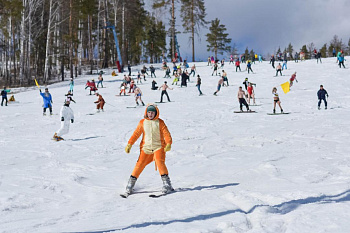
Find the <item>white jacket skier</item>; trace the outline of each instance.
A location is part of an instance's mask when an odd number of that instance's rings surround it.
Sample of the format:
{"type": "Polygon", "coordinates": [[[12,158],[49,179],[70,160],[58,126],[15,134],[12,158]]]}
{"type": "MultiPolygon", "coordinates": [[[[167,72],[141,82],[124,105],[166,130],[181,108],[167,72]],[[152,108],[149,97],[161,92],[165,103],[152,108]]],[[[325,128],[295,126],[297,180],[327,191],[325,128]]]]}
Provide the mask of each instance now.
{"type": "Polygon", "coordinates": [[[72,110],[69,106],[69,104],[67,101],[62,107],[60,112],[61,122],[61,128],[55,134],[53,138],[57,140],[58,141],[63,139],[61,136],[68,133],[69,131],[70,123],[73,123],[74,121],[74,114],[72,110]]]}

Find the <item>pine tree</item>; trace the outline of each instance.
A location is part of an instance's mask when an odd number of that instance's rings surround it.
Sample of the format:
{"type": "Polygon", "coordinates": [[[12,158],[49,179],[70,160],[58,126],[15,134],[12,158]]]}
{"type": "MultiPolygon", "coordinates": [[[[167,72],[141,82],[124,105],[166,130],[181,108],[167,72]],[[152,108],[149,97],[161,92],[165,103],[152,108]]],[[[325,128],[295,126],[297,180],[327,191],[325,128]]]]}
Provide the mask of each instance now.
{"type": "Polygon", "coordinates": [[[246,60],[250,59],[249,58],[249,50],[247,46],[244,53],[245,59],[246,60]]]}
{"type": "Polygon", "coordinates": [[[206,34],[207,40],[205,40],[209,43],[207,46],[207,51],[212,51],[215,53],[215,57],[217,60],[217,53],[222,54],[227,51],[228,52],[229,52],[231,48],[228,44],[231,43],[232,39],[228,38],[228,33],[225,33],[227,29],[226,29],[225,25],[220,24],[220,21],[217,17],[216,19],[211,21],[210,31],[211,32],[206,34]]]}
{"type": "Polygon", "coordinates": [[[198,34],[200,27],[204,27],[207,23],[205,20],[206,13],[205,10],[204,1],[202,0],[181,0],[182,4],[181,9],[181,16],[183,20],[183,24],[184,32],[187,33],[191,33],[190,40],[191,38],[192,46],[192,60],[194,63],[195,59],[195,42],[194,38],[195,34],[200,35],[198,34]]]}
{"type": "Polygon", "coordinates": [[[308,53],[307,46],[305,45],[303,45],[300,51],[301,53],[302,51],[305,55],[305,59],[309,59],[310,58],[308,53]]]}
{"type": "Polygon", "coordinates": [[[327,44],[328,43],[324,44],[322,48],[320,50],[321,55],[323,58],[327,57],[327,44]]]}
{"type": "Polygon", "coordinates": [[[287,52],[291,55],[289,56],[293,56],[293,50],[294,52],[292,44],[290,42],[287,48],[287,52]]]}

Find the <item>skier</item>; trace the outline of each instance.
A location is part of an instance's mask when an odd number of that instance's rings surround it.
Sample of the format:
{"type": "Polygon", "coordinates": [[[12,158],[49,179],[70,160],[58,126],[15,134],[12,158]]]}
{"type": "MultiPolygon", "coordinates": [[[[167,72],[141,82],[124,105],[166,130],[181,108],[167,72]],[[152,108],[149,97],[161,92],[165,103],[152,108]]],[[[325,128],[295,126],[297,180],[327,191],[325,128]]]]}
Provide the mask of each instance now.
{"type": "Polygon", "coordinates": [[[294,79],[297,83],[298,82],[296,78],[296,73],[298,72],[296,72],[293,74],[292,75],[290,79],[290,87],[292,87],[294,79]]]}
{"type": "Polygon", "coordinates": [[[151,75],[151,79],[153,76],[153,74],[156,79],[155,69],[152,64],[150,67],[151,75]]]}
{"type": "Polygon", "coordinates": [[[278,73],[279,71],[282,77],[282,73],[281,70],[282,72],[282,67],[280,63],[279,63],[276,68],[276,76],[278,76],[278,73]]]}
{"type": "Polygon", "coordinates": [[[70,123],[74,123],[74,114],[72,110],[69,106],[69,102],[66,101],[62,107],[60,111],[61,122],[61,126],[59,130],[54,134],[53,138],[54,140],[59,141],[63,140],[63,138],[61,136],[68,133],[69,131],[70,123]]]}
{"type": "Polygon", "coordinates": [[[191,66],[191,71],[189,75],[190,76],[193,72],[193,78],[195,75],[196,67],[194,63],[192,67],[191,66]]]}
{"type": "Polygon", "coordinates": [[[5,104],[6,107],[8,103],[8,100],[7,95],[9,91],[10,93],[10,90],[6,89],[6,86],[4,86],[3,90],[1,92],[2,99],[1,106],[3,106],[4,99],[6,101],[5,104]]]}
{"type": "Polygon", "coordinates": [[[298,60],[299,54],[296,52],[294,56],[295,62],[296,63],[298,63],[298,60]]]}
{"type": "Polygon", "coordinates": [[[73,93],[72,95],[71,91],[67,91],[69,92],[65,95],[66,97],[66,103],[70,104],[70,102],[72,102],[77,103],[72,99],[73,93]]]}
{"type": "Polygon", "coordinates": [[[271,62],[273,68],[275,69],[275,64],[274,66],[275,60],[275,58],[273,54],[271,57],[270,63],[271,62]]]}
{"type": "Polygon", "coordinates": [[[227,74],[223,69],[222,72],[222,76],[224,80],[223,85],[224,87],[225,85],[224,81],[225,82],[226,81],[228,87],[229,85],[227,75],[227,74]]]}
{"type": "Polygon", "coordinates": [[[278,93],[277,94],[277,89],[275,86],[272,91],[274,103],[273,113],[275,114],[276,113],[275,109],[276,107],[276,105],[277,103],[280,108],[282,114],[283,112],[283,108],[282,110],[281,104],[278,93]]]}
{"type": "Polygon", "coordinates": [[[132,173],[130,177],[127,185],[125,194],[120,196],[125,197],[125,198],[131,194],[137,180],[139,176],[142,172],[145,167],[154,160],[162,179],[163,183],[162,193],[166,194],[174,191],[170,181],[167,168],[165,164],[166,152],[170,151],[171,149],[172,140],[171,135],[166,125],[163,120],[159,118],[159,110],[157,106],[153,104],[151,104],[146,107],[144,118],[139,123],[137,127],[132,136],[131,136],[125,149],[126,153],[130,153],[131,147],[143,133],[142,140],[140,144],[140,154],[138,160],[132,173]]]}
{"type": "Polygon", "coordinates": [[[223,68],[224,66],[224,61],[225,63],[224,57],[221,61],[221,65],[220,68],[223,68]]]}
{"type": "Polygon", "coordinates": [[[250,71],[253,73],[254,73],[251,67],[251,62],[249,59],[247,62],[248,75],[250,71]]]}
{"type": "Polygon", "coordinates": [[[172,83],[173,86],[175,82],[175,84],[176,86],[179,80],[179,74],[176,72],[175,71],[174,79],[172,83]]]}
{"type": "Polygon", "coordinates": [[[333,52],[333,57],[336,57],[336,51],[334,47],[333,46],[332,54],[333,52]]]}
{"type": "Polygon", "coordinates": [[[74,82],[73,78],[71,78],[70,83],[70,92],[73,93],[74,86],[74,82]]]}
{"type": "Polygon", "coordinates": [[[142,94],[142,92],[140,88],[136,86],[135,87],[135,100],[137,105],[139,105],[138,100],[138,98],[141,102],[144,107],[145,105],[141,98],[142,94]]]}
{"type": "Polygon", "coordinates": [[[129,88],[129,92],[127,93],[134,93],[134,90],[136,86],[133,79],[132,78],[130,84],[129,88]]]}
{"type": "Polygon", "coordinates": [[[223,77],[222,76],[218,82],[217,90],[215,91],[213,95],[215,95],[215,97],[220,90],[221,88],[221,84],[222,85],[224,81],[223,77]]]}
{"type": "Polygon", "coordinates": [[[181,76],[181,88],[183,86],[187,87],[187,80],[189,80],[189,76],[187,71],[184,71],[181,76]]]}
{"type": "Polygon", "coordinates": [[[169,67],[166,68],[164,79],[165,78],[171,78],[170,75],[171,72],[169,67]]]}
{"type": "Polygon", "coordinates": [[[167,85],[167,81],[165,81],[163,85],[159,88],[160,91],[160,89],[162,90],[161,94],[161,98],[160,103],[164,102],[163,101],[163,95],[165,94],[167,96],[168,102],[171,102],[167,92],[167,89],[174,90],[167,85]]]}
{"type": "Polygon", "coordinates": [[[128,66],[128,68],[129,74],[127,75],[131,76],[131,66],[129,61],[128,66]]]}
{"type": "Polygon", "coordinates": [[[211,64],[211,59],[209,55],[208,57],[208,61],[207,59],[208,63],[207,66],[210,66],[211,64]]]}
{"type": "Polygon", "coordinates": [[[173,71],[173,76],[177,71],[177,66],[174,62],[173,71]]]}
{"type": "Polygon", "coordinates": [[[40,92],[41,97],[42,96],[44,104],[43,105],[43,114],[45,117],[46,113],[46,109],[49,108],[50,114],[51,116],[52,114],[52,103],[53,105],[52,97],[48,90],[48,88],[45,88],[45,92],[43,94],[40,88],[39,90],[40,92]]]}
{"type": "Polygon", "coordinates": [[[327,109],[327,104],[326,97],[328,98],[329,96],[327,92],[323,87],[323,85],[320,85],[320,89],[317,93],[318,99],[319,99],[318,106],[319,111],[321,108],[320,109],[321,101],[323,100],[325,105],[325,109],[327,109]]]}
{"type": "Polygon", "coordinates": [[[101,109],[103,113],[104,111],[103,106],[104,108],[105,101],[102,96],[103,95],[98,94],[100,93],[95,93],[95,94],[98,98],[98,100],[93,103],[97,104],[97,113],[100,112],[100,108],[101,109]]]}
{"type": "Polygon", "coordinates": [[[246,101],[246,97],[245,97],[246,95],[241,86],[240,85],[237,96],[240,106],[240,111],[243,112],[243,106],[244,104],[247,110],[248,111],[249,111],[249,107],[246,101]]]}
{"type": "Polygon", "coordinates": [[[240,64],[240,62],[238,58],[235,63],[236,69],[236,73],[238,69],[241,71],[240,64]]]}
{"type": "Polygon", "coordinates": [[[231,63],[234,64],[234,59],[232,53],[230,56],[230,59],[229,66],[231,63]]]}
{"type": "Polygon", "coordinates": [[[250,101],[251,97],[253,99],[253,103],[254,105],[256,104],[255,101],[255,93],[253,87],[251,83],[249,83],[248,86],[247,90],[248,94],[248,102],[250,106],[250,101]]]}
{"type": "Polygon", "coordinates": [[[216,75],[217,77],[217,73],[218,65],[215,61],[212,75],[212,77],[215,71],[216,75]]]}
{"type": "Polygon", "coordinates": [[[321,54],[320,50],[317,54],[317,63],[320,61],[321,64],[322,62],[321,58],[321,54]]]}
{"type": "Polygon", "coordinates": [[[287,71],[287,60],[285,60],[283,61],[282,70],[285,68],[287,71]]]}
{"type": "Polygon", "coordinates": [[[100,74],[98,78],[97,89],[101,83],[101,87],[103,88],[103,82],[102,84],[103,80],[102,74],[100,74]]]}
{"type": "Polygon", "coordinates": [[[197,75],[197,82],[196,86],[197,86],[199,92],[199,96],[203,95],[203,93],[202,93],[200,88],[201,84],[201,80],[200,75],[197,75]]]}
{"type": "Polygon", "coordinates": [[[140,82],[142,84],[141,80],[141,76],[140,72],[138,72],[137,79],[137,84],[140,82]]]}
{"type": "Polygon", "coordinates": [[[152,87],[151,90],[156,90],[159,88],[156,86],[157,82],[153,79],[152,83],[152,87]]]}
{"type": "Polygon", "coordinates": [[[259,53],[258,58],[260,64],[262,61],[262,57],[259,53]]]}
{"type": "Polygon", "coordinates": [[[345,60],[344,55],[345,54],[341,53],[338,58],[339,64],[340,69],[342,65],[344,69],[345,68],[344,61],[345,60]]]}

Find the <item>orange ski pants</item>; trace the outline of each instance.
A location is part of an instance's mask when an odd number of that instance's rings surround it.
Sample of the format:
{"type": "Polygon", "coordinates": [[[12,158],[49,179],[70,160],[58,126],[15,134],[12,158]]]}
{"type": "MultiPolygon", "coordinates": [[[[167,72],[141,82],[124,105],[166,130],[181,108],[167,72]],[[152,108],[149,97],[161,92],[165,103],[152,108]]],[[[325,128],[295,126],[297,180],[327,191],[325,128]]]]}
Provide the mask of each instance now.
{"type": "Polygon", "coordinates": [[[158,168],[160,175],[168,174],[168,172],[167,168],[165,164],[165,155],[164,148],[162,148],[152,153],[154,154],[146,154],[142,149],[139,158],[136,164],[132,173],[132,176],[138,178],[146,166],[154,160],[155,160],[156,165],[156,169],[158,168]]]}

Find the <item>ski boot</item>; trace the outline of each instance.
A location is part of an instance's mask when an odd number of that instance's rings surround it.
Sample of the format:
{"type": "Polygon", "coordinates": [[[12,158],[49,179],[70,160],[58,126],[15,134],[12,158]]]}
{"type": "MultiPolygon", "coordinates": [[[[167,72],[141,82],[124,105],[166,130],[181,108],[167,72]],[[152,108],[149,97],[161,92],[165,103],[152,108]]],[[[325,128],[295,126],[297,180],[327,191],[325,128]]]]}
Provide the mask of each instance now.
{"type": "Polygon", "coordinates": [[[142,102],[142,105],[145,106],[144,102],[142,102]]]}
{"type": "Polygon", "coordinates": [[[283,109],[281,109],[281,114],[283,114],[283,109]]]}
{"type": "Polygon", "coordinates": [[[174,191],[174,190],[171,184],[169,176],[166,174],[162,175],[161,176],[161,180],[162,178],[163,184],[162,193],[166,194],[174,191]]]}
{"type": "Polygon", "coordinates": [[[128,183],[126,187],[126,189],[125,193],[120,195],[121,197],[126,198],[132,193],[133,189],[133,187],[134,187],[137,180],[137,178],[133,176],[130,176],[128,183]]]}
{"type": "Polygon", "coordinates": [[[327,106],[326,105],[325,110],[327,110],[327,106]]]}
{"type": "Polygon", "coordinates": [[[136,102],[137,106],[139,106],[139,104],[140,103],[136,102]]]}
{"type": "Polygon", "coordinates": [[[276,112],[274,108],[273,110],[273,114],[277,113],[276,112]]]}

